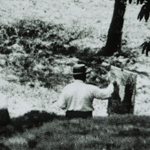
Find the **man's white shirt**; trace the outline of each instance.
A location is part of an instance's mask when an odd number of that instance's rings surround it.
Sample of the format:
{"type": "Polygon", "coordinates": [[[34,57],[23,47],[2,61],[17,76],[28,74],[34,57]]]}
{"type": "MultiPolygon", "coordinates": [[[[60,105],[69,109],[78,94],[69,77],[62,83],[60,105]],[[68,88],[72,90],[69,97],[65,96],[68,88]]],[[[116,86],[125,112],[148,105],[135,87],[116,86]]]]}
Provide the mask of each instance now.
{"type": "Polygon", "coordinates": [[[101,89],[96,86],[89,84],[84,83],[82,80],[76,80],[72,83],[67,85],[63,90],[58,102],[58,106],[62,109],[66,109],[68,111],[93,111],[94,109],[92,104],[94,99],[94,98],[102,100],[102,99],[106,99],[110,97],[114,89],[114,88],[113,84],[110,84],[107,88],[103,89],[101,89]]]}

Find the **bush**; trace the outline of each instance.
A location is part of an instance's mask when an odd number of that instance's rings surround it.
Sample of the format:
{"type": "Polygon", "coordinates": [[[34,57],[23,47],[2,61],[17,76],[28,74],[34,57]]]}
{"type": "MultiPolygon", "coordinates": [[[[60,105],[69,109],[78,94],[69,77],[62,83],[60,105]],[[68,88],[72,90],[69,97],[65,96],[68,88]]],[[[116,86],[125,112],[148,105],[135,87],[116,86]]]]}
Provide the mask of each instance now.
{"type": "Polygon", "coordinates": [[[109,69],[101,66],[102,62],[108,58],[104,57],[100,57],[96,52],[100,49],[94,49],[80,47],[73,42],[84,38],[91,34],[92,30],[90,29],[82,28],[77,24],[73,25],[70,27],[65,27],[64,25],[45,22],[38,20],[21,20],[9,26],[0,25],[0,33],[1,31],[0,39],[1,43],[0,48],[0,53],[8,55],[7,65],[14,69],[14,73],[20,77],[21,83],[26,83],[27,81],[32,83],[37,80],[41,82],[41,85],[48,87],[53,87],[54,84],[59,84],[64,80],[68,82],[66,77],[62,75],[59,75],[53,72],[53,65],[60,65],[58,64],[54,64],[54,62],[56,55],[73,56],[85,61],[87,66],[93,70],[93,74],[87,75],[87,82],[102,87],[106,87],[110,81],[107,81],[107,73],[109,69]]]}
{"type": "Polygon", "coordinates": [[[69,55],[74,54],[78,49],[74,46],[70,45],[71,42],[77,39],[83,38],[87,33],[82,30],[77,29],[79,28],[74,28],[74,30],[66,28],[61,24],[46,23],[40,20],[21,20],[11,26],[0,26],[0,30],[1,34],[0,39],[1,43],[0,48],[0,53],[8,55],[7,66],[11,66],[13,68],[16,75],[19,75],[21,83],[25,83],[27,81],[33,82],[38,79],[41,83],[41,84],[47,87],[53,87],[53,80],[57,81],[56,84],[62,81],[62,75],[59,76],[54,74],[52,67],[54,64],[55,55],[59,54],[60,55],[69,55]]]}

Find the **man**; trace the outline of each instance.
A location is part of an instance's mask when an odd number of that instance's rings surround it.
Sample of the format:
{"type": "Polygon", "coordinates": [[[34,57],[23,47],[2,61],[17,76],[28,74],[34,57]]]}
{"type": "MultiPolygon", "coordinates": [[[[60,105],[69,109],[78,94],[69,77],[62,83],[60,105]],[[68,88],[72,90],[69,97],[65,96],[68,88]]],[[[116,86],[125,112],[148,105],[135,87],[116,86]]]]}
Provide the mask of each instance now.
{"type": "Polygon", "coordinates": [[[66,109],[66,117],[70,119],[73,118],[85,118],[92,117],[92,112],[94,109],[92,105],[94,98],[99,99],[108,99],[111,95],[114,89],[114,88],[113,84],[111,84],[105,89],[101,89],[96,86],[88,84],[85,83],[86,77],[86,68],[84,64],[78,64],[73,67],[73,76],[75,80],[74,82],[68,85],[63,89],[62,93],[58,102],[58,106],[62,109],[66,109]]]}

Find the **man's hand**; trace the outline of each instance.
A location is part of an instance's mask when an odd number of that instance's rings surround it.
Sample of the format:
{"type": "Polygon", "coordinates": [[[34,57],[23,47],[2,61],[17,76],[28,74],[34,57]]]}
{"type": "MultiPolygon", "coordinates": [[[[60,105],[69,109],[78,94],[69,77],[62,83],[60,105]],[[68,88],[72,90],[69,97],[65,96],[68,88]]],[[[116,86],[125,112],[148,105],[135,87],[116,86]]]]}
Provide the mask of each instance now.
{"type": "Polygon", "coordinates": [[[118,81],[113,81],[114,88],[115,87],[118,85],[117,82],[118,81]]]}

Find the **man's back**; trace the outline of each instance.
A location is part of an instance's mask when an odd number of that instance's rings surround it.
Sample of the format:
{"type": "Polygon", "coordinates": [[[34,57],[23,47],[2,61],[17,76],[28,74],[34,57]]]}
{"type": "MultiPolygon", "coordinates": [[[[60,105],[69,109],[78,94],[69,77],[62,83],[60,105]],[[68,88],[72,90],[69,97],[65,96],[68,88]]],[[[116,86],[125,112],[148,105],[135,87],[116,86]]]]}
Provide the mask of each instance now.
{"type": "Polygon", "coordinates": [[[110,96],[113,90],[112,85],[111,85],[106,89],[101,89],[93,85],[87,84],[85,83],[81,80],[74,80],[76,81],[66,86],[63,91],[61,95],[59,100],[59,104],[60,108],[65,109],[67,109],[69,111],[93,111],[93,108],[92,103],[94,98],[100,99],[104,99],[110,96]]]}

